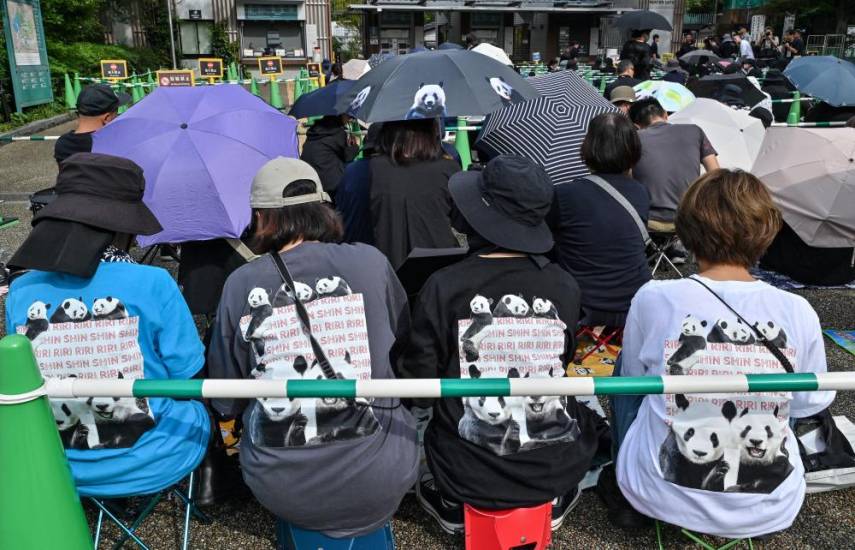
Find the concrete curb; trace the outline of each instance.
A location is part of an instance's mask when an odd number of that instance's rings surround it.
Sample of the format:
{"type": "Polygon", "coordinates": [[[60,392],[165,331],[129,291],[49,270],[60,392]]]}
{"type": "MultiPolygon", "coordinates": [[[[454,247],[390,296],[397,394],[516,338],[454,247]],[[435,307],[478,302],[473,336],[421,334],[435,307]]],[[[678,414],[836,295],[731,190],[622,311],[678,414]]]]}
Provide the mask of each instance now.
{"type": "MultiPolygon", "coordinates": [[[[39,120],[32,122],[6,133],[0,134],[0,137],[8,137],[27,136],[35,134],[64,123],[74,119],[76,116],[73,112],[68,112],[45,119],[39,120]]],[[[0,147],[8,144],[8,142],[0,142],[0,147]]]]}

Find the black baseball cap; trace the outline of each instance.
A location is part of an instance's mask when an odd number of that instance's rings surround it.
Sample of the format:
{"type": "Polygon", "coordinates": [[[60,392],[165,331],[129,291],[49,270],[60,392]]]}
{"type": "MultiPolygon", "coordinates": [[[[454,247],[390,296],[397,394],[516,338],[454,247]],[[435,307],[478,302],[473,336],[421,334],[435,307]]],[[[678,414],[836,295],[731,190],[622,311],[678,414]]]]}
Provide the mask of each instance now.
{"type": "Polygon", "coordinates": [[[125,105],[131,102],[131,96],[121,92],[115,93],[110,86],[103,84],[89,85],[81,91],[77,100],[77,108],[78,114],[85,116],[97,116],[112,112],[117,111],[120,106],[125,105]]]}

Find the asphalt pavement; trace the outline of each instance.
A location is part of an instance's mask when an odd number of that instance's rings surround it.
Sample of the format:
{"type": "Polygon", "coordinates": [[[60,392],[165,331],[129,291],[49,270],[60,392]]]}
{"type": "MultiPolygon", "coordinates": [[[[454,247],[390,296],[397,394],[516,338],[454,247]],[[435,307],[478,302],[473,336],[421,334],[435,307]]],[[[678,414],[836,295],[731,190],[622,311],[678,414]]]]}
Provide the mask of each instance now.
{"type": "MultiPolygon", "coordinates": [[[[0,215],[19,217],[21,221],[17,226],[0,230],[0,260],[17,248],[27,235],[31,218],[23,198],[29,193],[52,185],[57,170],[52,155],[52,142],[19,142],[0,147],[0,201],[0,215]]],[[[807,496],[801,513],[791,528],[754,545],[758,548],[840,549],[855,548],[855,488],[841,491],[807,496]]],[[[193,521],[191,546],[200,550],[274,549],[274,518],[251,498],[222,503],[205,510],[214,521],[207,525],[193,521]]],[[[628,549],[657,547],[653,530],[634,534],[615,529],[606,520],[606,509],[591,491],[583,494],[579,504],[554,536],[552,549],[594,548],[599,549],[628,549]]],[[[407,495],[392,522],[398,548],[405,550],[439,550],[463,548],[463,538],[445,535],[420,508],[412,495],[407,495]]],[[[812,305],[819,315],[823,328],[855,329],[855,290],[823,290],[799,291],[812,305]]],[[[158,505],[153,515],[140,530],[140,534],[153,550],[179,548],[183,517],[181,504],[168,499],[158,505]]],[[[830,371],[855,371],[855,358],[826,340],[826,352],[830,371]]],[[[843,414],[855,421],[855,395],[851,392],[840,392],[832,408],[833,414],[843,414]]],[[[665,530],[667,548],[687,548],[692,546],[673,527],[665,530]]],[[[72,122],[45,132],[56,135],[74,127],[72,122]]],[[[4,313],[0,321],[0,334],[5,334],[5,322],[4,299],[0,298],[0,308],[4,313]]],[[[109,525],[104,533],[107,538],[115,537],[118,531],[109,525]]],[[[89,519],[94,522],[95,512],[87,505],[89,519]]]]}

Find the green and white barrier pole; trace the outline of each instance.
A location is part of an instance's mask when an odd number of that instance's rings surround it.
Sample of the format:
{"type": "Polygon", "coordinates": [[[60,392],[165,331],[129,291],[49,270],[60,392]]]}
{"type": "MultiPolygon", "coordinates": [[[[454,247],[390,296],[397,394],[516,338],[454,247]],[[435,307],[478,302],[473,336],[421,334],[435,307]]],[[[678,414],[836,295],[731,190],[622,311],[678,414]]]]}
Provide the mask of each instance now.
{"type": "Polygon", "coordinates": [[[785,123],[772,123],[771,126],[782,127],[791,127],[814,128],[846,127],[847,121],[825,121],[823,122],[800,122],[795,124],[785,123]]]}
{"type": "Polygon", "coordinates": [[[471,151],[469,142],[468,131],[460,128],[466,127],[466,120],[459,116],[458,121],[458,129],[455,136],[455,147],[460,157],[461,166],[463,171],[467,170],[472,163],[471,158],[471,151]]]}
{"type": "Polygon", "coordinates": [[[52,411],[45,393],[44,383],[28,339],[21,335],[9,335],[0,342],[0,442],[0,464],[6,473],[0,497],[0,546],[11,549],[27,550],[58,549],[77,550],[92,549],[93,545],[88,526],[65,456],[52,411]]]}
{"type": "Polygon", "coordinates": [[[127,380],[92,380],[76,378],[50,379],[46,383],[48,395],[55,398],[100,397],[164,397],[188,399],[301,398],[442,398],[476,396],[563,395],[567,396],[720,393],[842,390],[855,390],[855,372],[836,372],[832,373],[796,373],[700,376],[598,377],[571,377],[547,379],[526,378],[325,380],[228,380],[222,379],[190,380],[153,380],[149,379],[127,380]]]}
{"type": "Polygon", "coordinates": [[[33,136],[0,136],[0,142],[9,142],[32,141],[53,141],[58,140],[60,136],[57,135],[53,136],[45,136],[35,135],[33,136]]]}
{"type": "Polygon", "coordinates": [[[793,102],[790,108],[787,118],[786,122],[788,126],[796,126],[800,123],[801,115],[801,96],[799,91],[795,91],[793,94],[793,102]]]}

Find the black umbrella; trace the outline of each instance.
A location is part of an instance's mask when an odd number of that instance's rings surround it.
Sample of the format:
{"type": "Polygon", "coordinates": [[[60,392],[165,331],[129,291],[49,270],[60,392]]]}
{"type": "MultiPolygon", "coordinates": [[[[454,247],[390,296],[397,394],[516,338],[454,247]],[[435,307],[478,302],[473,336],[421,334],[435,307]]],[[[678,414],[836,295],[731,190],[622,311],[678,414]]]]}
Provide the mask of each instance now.
{"type": "Polygon", "coordinates": [[[512,69],[479,53],[462,50],[447,50],[404,55],[385,62],[361,77],[347,95],[343,96],[336,107],[340,113],[347,113],[367,122],[405,120],[441,117],[472,116],[486,115],[506,105],[537,97],[537,92],[519,75],[512,69]]]}
{"type": "Polygon", "coordinates": [[[356,81],[337,79],[326,86],[300,96],[295,102],[289,111],[289,115],[299,119],[316,116],[325,116],[338,114],[335,108],[337,101],[351,89],[356,81]]]}
{"type": "Polygon", "coordinates": [[[437,49],[440,50],[460,50],[465,49],[460,45],[456,43],[450,42],[444,42],[439,45],[437,49]]]}
{"type": "Polygon", "coordinates": [[[614,20],[613,25],[619,28],[640,30],[643,29],[655,29],[667,31],[673,30],[672,26],[665,17],[655,12],[644,10],[628,11],[614,20]]]}
{"type": "Polygon", "coordinates": [[[745,76],[741,74],[712,74],[690,83],[688,87],[697,97],[704,97],[727,102],[738,96],[747,107],[753,107],[765,99],[765,94],[761,91],[745,76]],[[740,89],[736,93],[736,87],[740,89]]]}
{"type": "Polygon", "coordinates": [[[679,60],[689,65],[698,65],[709,62],[718,62],[721,58],[711,51],[703,49],[697,49],[689,52],[680,57],[679,60]]]}
{"type": "Polygon", "coordinates": [[[543,166],[556,185],[587,175],[589,171],[580,157],[580,149],[591,119],[601,113],[617,111],[615,107],[573,71],[563,71],[530,79],[543,96],[533,100],[506,107],[494,113],[487,118],[475,145],[490,155],[508,154],[524,156],[543,166]]]}
{"type": "Polygon", "coordinates": [[[367,61],[372,70],[373,69],[382,63],[396,57],[395,54],[386,52],[388,53],[376,53],[371,55],[367,61]]]}

